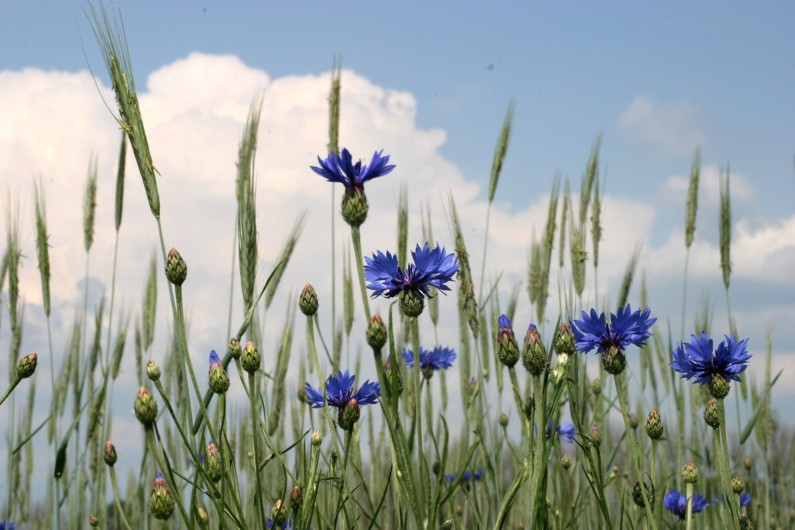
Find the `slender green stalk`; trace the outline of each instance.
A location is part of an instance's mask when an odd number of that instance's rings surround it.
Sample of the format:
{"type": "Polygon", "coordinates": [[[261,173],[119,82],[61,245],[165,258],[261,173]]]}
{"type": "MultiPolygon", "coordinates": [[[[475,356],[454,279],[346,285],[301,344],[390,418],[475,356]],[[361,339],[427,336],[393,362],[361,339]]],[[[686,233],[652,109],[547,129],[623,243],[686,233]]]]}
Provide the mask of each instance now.
{"type": "Polygon", "coordinates": [[[691,530],[692,517],[693,499],[693,490],[694,488],[692,483],[688,482],[686,485],[686,530],[691,530]]]}
{"type": "Polygon", "coordinates": [[[109,470],[114,498],[114,502],[118,513],[119,513],[119,517],[127,530],[134,530],[127,516],[122,507],[119,493],[115,471],[114,466],[109,466],[109,470]]]}
{"type": "Polygon", "coordinates": [[[155,438],[153,427],[146,427],[145,432],[150,451],[154,456],[163,473],[168,475],[170,486],[175,489],[174,495],[175,503],[178,508],[185,527],[190,527],[189,517],[184,507],[182,497],[179,493],[171,468],[167,463],[163,455],[163,451],[155,438]]]}
{"type": "Polygon", "coordinates": [[[260,478],[259,461],[259,438],[256,426],[259,417],[257,413],[256,398],[257,394],[255,373],[249,373],[248,376],[250,394],[249,398],[252,423],[253,453],[254,468],[256,488],[254,496],[255,500],[255,505],[258,510],[258,514],[261,521],[265,521],[265,514],[263,498],[264,492],[260,478]]]}
{"type": "Polygon", "coordinates": [[[369,303],[364,275],[364,267],[361,243],[361,239],[359,227],[351,226],[351,234],[357,269],[357,275],[359,279],[360,289],[362,299],[363,307],[365,313],[366,321],[369,322],[371,318],[369,303]]]}

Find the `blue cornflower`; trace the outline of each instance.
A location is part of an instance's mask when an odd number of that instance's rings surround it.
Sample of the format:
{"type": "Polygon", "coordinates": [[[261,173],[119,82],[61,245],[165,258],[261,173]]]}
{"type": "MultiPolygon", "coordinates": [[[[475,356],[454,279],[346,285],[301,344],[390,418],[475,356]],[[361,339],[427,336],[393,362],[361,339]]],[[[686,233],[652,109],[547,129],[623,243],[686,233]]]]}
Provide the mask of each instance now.
{"type": "Polygon", "coordinates": [[[643,346],[646,340],[651,337],[650,327],[656,322],[656,318],[650,318],[650,309],[646,308],[642,313],[638,310],[633,313],[629,304],[624,308],[619,308],[617,314],[611,314],[610,324],[608,324],[604,313],[597,315],[595,309],[591,309],[590,314],[582,312],[583,320],[575,320],[570,323],[576,340],[576,350],[586,353],[597,347],[597,354],[612,350],[623,351],[628,345],[633,344],[639,347],[643,346]]]}
{"type": "Polygon", "coordinates": [[[390,173],[396,166],[388,164],[390,156],[382,156],[382,151],[375,151],[369,165],[363,165],[361,160],[354,164],[350,152],[343,148],[341,156],[335,152],[330,153],[325,160],[318,157],[320,167],[310,166],[313,171],[331,182],[337,182],[343,184],[347,191],[362,191],[365,182],[390,173]]]}
{"type": "Polygon", "coordinates": [[[4,521],[0,522],[0,530],[15,530],[15,524],[12,522],[11,522],[4,521]]]}
{"type": "MultiPolygon", "coordinates": [[[[436,346],[430,351],[420,348],[419,358],[421,370],[431,372],[450,368],[457,355],[455,351],[446,347],[436,346]]],[[[405,349],[402,354],[404,360],[407,366],[414,367],[414,355],[413,350],[405,349]]]]}
{"type": "MultiPolygon", "coordinates": [[[[479,481],[482,479],[483,471],[479,470],[473,472],[466,470],[461,473],[460,484],[468,483],[471,481],[479,481]]],[[[446,482],[452,484],[456,479],[459,476],[455,474],[446,474],[444,478],[446,482]]]]}
{"type": "MultiPolygon", "coordinates": [[[[365,381],[358,390],[354,394],[353,387],[355,377],[346,370],[345,372],[339,371],[337,376],[330,376],[326,382],[326,398],[329,406],[334,406],[341,410],[345,408],[353,398],[360,405],[374,404],[381,395],[380,387],[378,382],[365,381]]],[[[307,382],[305,386],[308,401],[312,404],[313,408],[322,408],[324,404],[323,391],[314,388],[307,382]]]]}
{"type": "Polygon", "coordinates": [[[750,494],[746,492],[740,495],[739,502],[741,507],[746,507],[750,505],[752,499],[750,494]]]}
{"type": "Polygon", "coordinates": [[[281,524],[276,524],[272,518],[268,518],[265,523],[266,527],[269,529],[275,528],[279,528],[289,530],[293,530],[293,520],[291,516],[289,519],[281,522],[281,524]]]}
{"type": "MultiPolygon", "coordinates": [[[[664,507],[683,520],[686,516],[686,509],[687,499],[686,495],[680,494],[678,490],[674,489],[669,491],[664,498],[664,507]]],[[[692,513],[697,513],[701,512],[709,505],[705,497],[699,494],[695,494],[692,498],[692,513]]]]}
{"type": "Polygon", "coordinates": [[[574,424],[570,422],[566,422],[561,424],[556,427],[556,432],[558,437],[562,442],[569,443],[573,443],[576,430],[574,424]]]}
{"type": "Polygon", "coordinates": [[[673,361],[669,364],[686,379],[695,378],[696,382],[702,384],[711,384],[716,375],[726,381],[732,380],[740,381],[739,374],[745,371],[747,367],[747,363],[751,356],[746,350],[748,339],[739,341],[734,337],[725,336],[726,341],[719,344],[717,349],[713,350],[713,342],[706,333],[702,332],[699,338],[692,334],[690,343],[680,343],[673,352],[673,361]]]}
{"type": "Polygon", "coordinates": [[[398,258],[387,250],[386,254],[379,251],[371,257],[365,257],[364,271],[368,289],[373,290],[372,299],[382,294],[388,298],[400,295],[401,308],[406,316],[419,316],[424,306],[424,297],[431,298],[429,288],[434,287],[440,291],[449,291],[447,284],[459,269],[458,259],[454,253],[447,254],[444,248],[438,245],[432,250],[427,243],[422,247],[418,246],[411,252],[414,263],[402,270],[398,265],[398,258]]]}

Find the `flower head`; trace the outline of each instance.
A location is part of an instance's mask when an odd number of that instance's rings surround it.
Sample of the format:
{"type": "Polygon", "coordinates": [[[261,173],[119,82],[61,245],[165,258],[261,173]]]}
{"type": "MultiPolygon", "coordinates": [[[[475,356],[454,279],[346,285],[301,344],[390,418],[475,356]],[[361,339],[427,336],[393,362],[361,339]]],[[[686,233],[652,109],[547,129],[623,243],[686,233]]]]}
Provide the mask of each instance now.
{"type": "Polygon", "coordinates": [[[746,492],[747,493],[742,493],[739,498],[739,502],[741,507],[746,507],[750,505],[752,499],[750,494],[746,492]]]}
{"type": "MultiPolygon", "coordinates": [[[[482,479],[483,471],[479,470],[472,472],[470,470],[466,470],[461,473],[459,483],[468,483],[471,481],[479,481],[482,479]]],[[[454,474],[446,474],[444,478],[446,482],[450,484],[454,483],[458,475],[454,474]]]]}
{"type": "Polygon", "coordinates": [[[3,520],[5,521],[0,522],[0,530],[15,530],[15,525],[13,522],[7,521],[3,520]]]}
{"type": "Polygon", "coordinates": [[[372,299],[382,294],[388,298],[401,295],[401,308],[406,316],[417,316],[423,311],[424,297],[431,298],[430,287],[434,287],[443,292],[451,289],[446,285],[459,269],[458,259],[454,253],[449,254],[439,245],[431,249],[427,243],[423,247],[417,246],[412,252],[413,263],[402,269],[398,266],[398,257],[387,251],[385,255],[380,250],[371,257],[365,257],[364,271],[368,289],[372,290],[372,299]]]}
{"type": "Polygon", "coordinates": [[[713,350],[713,342],[706,333],[702,332],[699,338],[692,334],[690,343],[680,343],[673,352],[673,361],[669,364],[686,379],[695,378],[696,382],[702,384],[708,384],[712,382],[714,376],[718,376],[727,381],[731,380],[740,381],[739,374],[745,371],[747,363],[751,356],[746,350],[748,339],[743,340],[738,342],[735,337],[726,336],[726,341],[719,344],[717,349],[713,350]]]}
{"type": "MultiPolygon", "coordinates": [[[[443,370],[451,367],[453,362],[456,358],[456,352],[450,348],[437,346],[430,351],[420,348],[419,358],[421,370],[426,371],[427,370],[434,371],[443,370]]],[[[407,366],[414,367],[414,354],[412,350],[406,349],[402,352],[402,356],[407,366]]]]}
{"type": "Polygon", "coordinates": [[[566,422],[561,424],[556,427],[556,432],[558,437],[562,442],[569,443],[574,443],[574,437],[576,432],[574,424],[570,422],[566,422]]]}
{"type": "MultiPolygon", "coordinates": [[[[351,400],[354,400],[360,405],[374,404],[381,395],[379,383],[366,380],[355,393],[353,389],[355,377],[346,370],[345,372],[339,371],[337,376],[330,376],[326,382],[326,400],[329,406],[333,406],[343,410],[351,400]]],[[[324,404],[323,390],[315,389],[307,382],[305,386],[308,401],[312,404],[313,408],[322,408],[324,404]]]]}
{"type": "Polygon", "coordinates": [[[333,152],[328,155],[325,160],[318,157],[319,167],[311,166],[312,170],[329,181],[343,184],[347,191],[362,191],[365,182],[390,173],[396,165],[388,165],[390,157],[381,155],[382,151],[375,151],[369,165],[363,165],[361,160],[354,164],[350,153],[347,149],[343,149],[341,155],[333,152]]]}
{"type": "Polygon", "coordinates": [[[590,314],[582,312],[583,320],[573,320],[570,324],[576,340],[576,350],[586,353],[597,347],[598,354],[611,350],[622,351],[631,344],[641,347],[652,334],[649,329],[656,322],[656,318],[650,318],[650,309],[646,308],[641,314],[640,310],[633,312],[629,304],[624,308],[619,308],[617,314],[611,314],[610,324],[606,322],[606,318],[604,313],[597,315],[595,309],[591,309],[590,314]]]}
{"type": "MultiPolygon", "coordinates": [[[[681,519],[685,519],[686,515],[686,511],[687,499],[686,495],[680,494],[678,490],[674,489],[665,494],[663,505],[666,509],[670,511],[681,519]]],[[[692,513],[697,513],[701,512],[709,505],[705,497],[699,494],[695,494],[692,498],[692,513]]]]}

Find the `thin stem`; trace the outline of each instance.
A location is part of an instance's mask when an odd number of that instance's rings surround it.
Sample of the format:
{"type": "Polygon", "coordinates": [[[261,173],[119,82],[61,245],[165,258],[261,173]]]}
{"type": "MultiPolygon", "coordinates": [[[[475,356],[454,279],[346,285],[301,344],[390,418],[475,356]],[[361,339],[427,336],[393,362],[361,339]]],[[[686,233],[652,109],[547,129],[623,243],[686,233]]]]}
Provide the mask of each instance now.
{"type": "Polygon", "coordinates": [[[179,495],[179,490],[176,486],[171,469],[166,462],[155,438],[154,433],[154,429],[151,427],[145,427],[146,438],[152,453],[155,457],[159,466],[164,473],[168,473],[169,477],[169,483],[174,490],[173,495],[181,516],[186,527],[190,527],[189,518],[183,505],[181,493],[179,495]]]}
{"type": "Polygon", "coordinates": [[[364,268],[362,253],[360,232],[359,227],[351,227],[351,234],[356,262],[361,294],[366,320],[369,323],[371,319],[371,315],[369,305],[369,299],[367,295],[363,266],[364,268]]]}
{"type": "Polygon", "coordinates": [[[686,485],[686,530],[690,530],[691,529],[693,496],[693,484],[689,482],[686,485]]]}
{"type": "Polygon", "coordinates": [[[127,530],[134,530],[126,515],[121,504],[115,472],[114,466],[109,466],[109,470],[114,498],[115,505],[120,517],[120,518],[127,530]]]}
{"type": "Polygon", "coordinates": [[[257,425],[258,417],[256,407],[256,381],[254,372],[248,374],[250,393],[249,399],[252,422],[253,450],[254,469],[256,480],[255,504],[259,511],[259,516],[261,521],[266,521],[263,501],[264,491],[261,484],[259,468],[259,439],[257,425]]]}

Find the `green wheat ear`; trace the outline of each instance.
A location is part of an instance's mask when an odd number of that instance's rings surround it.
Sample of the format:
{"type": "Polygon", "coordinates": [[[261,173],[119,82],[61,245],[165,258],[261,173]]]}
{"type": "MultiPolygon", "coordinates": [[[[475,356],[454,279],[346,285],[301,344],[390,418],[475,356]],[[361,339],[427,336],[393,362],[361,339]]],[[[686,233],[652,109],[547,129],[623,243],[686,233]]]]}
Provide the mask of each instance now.
{"type": "Polygon", "coordinates": [[[696,217],[698,205],[698,195],[700,175],[700,170],[701,160],[700,149],[696,149],[691,169],[686,206],[685,231],[685,239],[686,247],[689,248],[692,244],[696,227],[696,217]]]}
{"type": "Polygon", "coordinates": [[[95,223],[97,188],[97,160],[95,155],[89,164],[88,174],[84,198],[83,210],[84,214],[83,220],[84,242],[86,252],[89,252],[93,243],[95,223]]]}
{"type": "Polygon", "coordinates": [[[91,13],[93,19],[92,30],[99,45],[113,88],[119,113],[115,118],[129,139],[143,183],[151,211],[155,218],[160,217],[160,201],[156,178],[156,170],[152,159],[136,92],[130,57],[123,25],[120,19],[111,21],[103,5],[98,9],[92,6],[91,13]]]}
{"type": "Polygon", "coordinates": [[[258,252],[258,240],[256,206],[256,179],[254,170],[258,131],[263,101],[262,96],[258,96],[251,104],[243,134],[239,147],[236,184],[237,203],[238,207],[237,212],[238,254],[242,294],[246,309],[251,306],[256,279],[258,252]]]}
{"type": "Polygon", "coordinates": [[[38,263],[41,279],[43,303],[45,314],[48,318],[51,313],[50,280],[49,237],[47,229],[46,206],[41,176],[34,183],[34,193],[36,229],[36,243],[38,263]]]}

